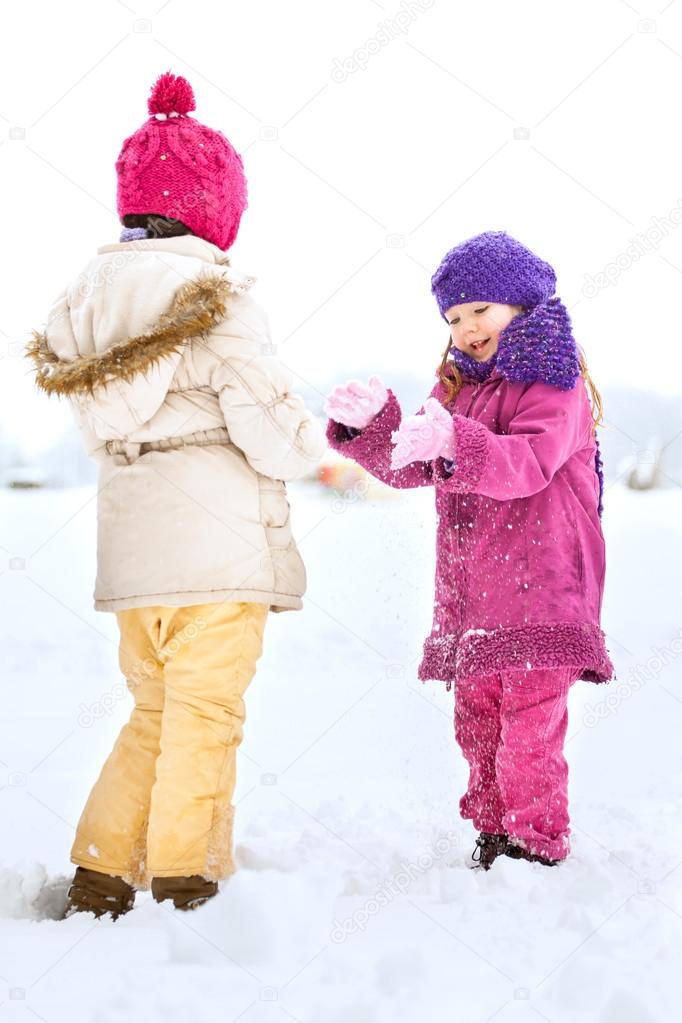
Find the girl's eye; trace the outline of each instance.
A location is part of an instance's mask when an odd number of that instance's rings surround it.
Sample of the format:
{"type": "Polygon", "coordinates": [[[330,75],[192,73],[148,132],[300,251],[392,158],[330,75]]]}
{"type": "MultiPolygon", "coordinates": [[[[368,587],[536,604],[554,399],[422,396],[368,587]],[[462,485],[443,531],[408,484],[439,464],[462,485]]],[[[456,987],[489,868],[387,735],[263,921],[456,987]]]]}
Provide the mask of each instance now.
{"type": "MultiPolygon", "coordinates": [[[[479,309],[475,310],[476,313],[481,313],[486,311],[489,307],[490,306],[486,306],[479,309]]],[[[451,326],[455,325],[459,322],[459,318],[456,318],[449,322],[451,326]]]]}

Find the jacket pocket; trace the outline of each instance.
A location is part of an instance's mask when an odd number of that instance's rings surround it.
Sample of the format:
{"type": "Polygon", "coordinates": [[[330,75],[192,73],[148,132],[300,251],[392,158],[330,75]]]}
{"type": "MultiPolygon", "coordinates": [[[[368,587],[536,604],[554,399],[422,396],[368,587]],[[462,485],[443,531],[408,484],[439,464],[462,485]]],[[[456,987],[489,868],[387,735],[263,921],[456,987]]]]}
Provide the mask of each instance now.
{"type": "Polygon", "coordinates": [[[286,526],[289,520],[290,512],[290,507],[287,497],[286,488],[283,481],[263,477],[260,486],[260,502],[261,524],[268,529],[273,528],[277,529],[286,526]]]}
{"type": "Polygon", "coordinates": [[[580,534],[578,530],[576,518],[572,508],[568,508],[568,515],[571,526],[571,530],[569,535],[574,546],[573,553],[573,562],[579,583],[583,580],[584,572],[583,552],[580,534]]]}
{"type": "Polygon", "coordinates": [[[514,583],[518,592],[523,593],[528,591],[530,586],[530,577],[529,560],[526,554],[515,558],[513,562],[514,574],[514,583]]]}

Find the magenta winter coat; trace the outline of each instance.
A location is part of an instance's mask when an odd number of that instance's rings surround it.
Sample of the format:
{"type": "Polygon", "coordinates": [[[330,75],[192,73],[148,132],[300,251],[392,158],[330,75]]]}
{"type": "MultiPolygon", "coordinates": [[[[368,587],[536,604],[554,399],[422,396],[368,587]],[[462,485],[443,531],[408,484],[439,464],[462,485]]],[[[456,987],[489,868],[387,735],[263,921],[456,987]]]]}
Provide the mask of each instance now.
{"type": "Polygon", "coordinates": [[[538,380],[531,383],[513,382],[503,376],[498,365],[482,383],[466,379],[452,406],[444,402],[444,388],[439,379],[432,392],[453,414],[456,436],[454,472],[450,475],[443,459],[414,462],[398,470],[390,470],[391,435],[401,422],[401,409],[393,392],[376,418],[352,440],[344,426],[330,419],[326,437],[333,448],[364,466],[371,474],[391,486],[401,488],[434,485],[438,519],[434,619],[418,671],[419,679],[451,680],[511,668],[577,667],[586,681],[607,682],[614,674],[599,624],[605,572],[605,550],[599,515],[600,483],[595,466],[596,449],[589,401],[582,376],[568,391],[538,380]]]}

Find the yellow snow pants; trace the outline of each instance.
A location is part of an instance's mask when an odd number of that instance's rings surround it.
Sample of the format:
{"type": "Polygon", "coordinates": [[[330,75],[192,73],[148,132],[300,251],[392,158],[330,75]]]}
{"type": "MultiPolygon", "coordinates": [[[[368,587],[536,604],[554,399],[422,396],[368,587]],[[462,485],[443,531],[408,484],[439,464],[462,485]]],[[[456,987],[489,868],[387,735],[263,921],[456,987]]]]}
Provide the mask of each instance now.
{"type": "Polygon", "coordinates": [[[181,607],[153,606],[116,611],[120,632],[119,663],[135,702],[130,719],[122,729],[82,812],[71,852],[72,863],[121,877],[137,888],[148,888],[153,877],[201,875],[211,881],[226,877],[234,871],[232,855],[233,794],[236,780],[236,751],[242,739],[245,710],[243,698],[260,657],[268,605],[249,602],[222,602],[181,607]]]}

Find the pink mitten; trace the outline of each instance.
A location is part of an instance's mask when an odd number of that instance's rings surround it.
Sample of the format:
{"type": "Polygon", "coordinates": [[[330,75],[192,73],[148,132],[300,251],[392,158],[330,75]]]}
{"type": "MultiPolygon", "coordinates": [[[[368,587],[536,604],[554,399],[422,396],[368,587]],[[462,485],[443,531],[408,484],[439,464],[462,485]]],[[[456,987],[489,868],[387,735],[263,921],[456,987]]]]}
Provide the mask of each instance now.
{"type": "Polygon", "coordinates": [[[388,390],[377,375],[369,378],[369,385],[365,385],[356,380],[351,380],[347,384],[336,386],[329,394],[323,406],[324,412],[332,419],[344,425],[362,429],[370,422],[383,407],[388,397],[388,390]]]}
{"type": "Polygon", "coordinates": [[[391,468],[395,470],[403,467],[411,462],[419,460],[431,460],[441,456],[452,461],[455,451],[455,432],[452,418],[435,396],[426,400],[423,413],[408,417],[402,421],[399,429],[392,433],[392,440],[395,446],[392,454],[391,468]]]}

